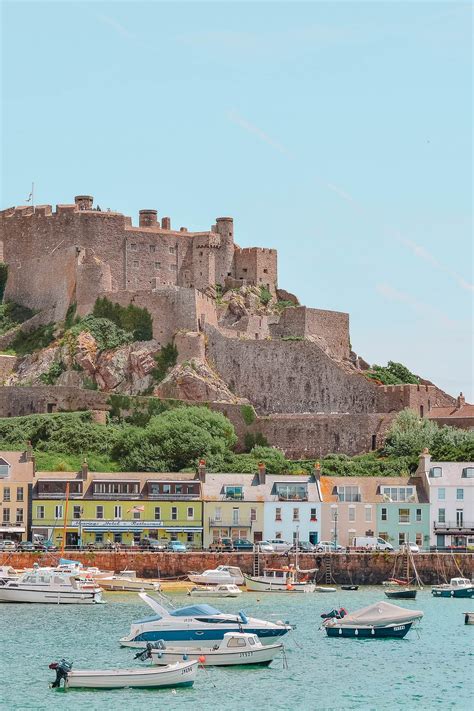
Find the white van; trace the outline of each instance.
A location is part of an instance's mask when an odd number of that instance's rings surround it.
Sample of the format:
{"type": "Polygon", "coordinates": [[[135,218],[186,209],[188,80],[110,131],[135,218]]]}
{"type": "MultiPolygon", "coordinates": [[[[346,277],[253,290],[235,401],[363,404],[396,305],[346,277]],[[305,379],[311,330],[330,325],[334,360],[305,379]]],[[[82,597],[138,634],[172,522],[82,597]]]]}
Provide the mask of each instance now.
{"type": "Polygon", "coordinates": [[[352,546],[358,548],[364,548],[370,550],[378,550],[393,551],[394,549],[392,545],[383,539],[379,537],[373,536],[357,536],[352,539],[352,546]]]}

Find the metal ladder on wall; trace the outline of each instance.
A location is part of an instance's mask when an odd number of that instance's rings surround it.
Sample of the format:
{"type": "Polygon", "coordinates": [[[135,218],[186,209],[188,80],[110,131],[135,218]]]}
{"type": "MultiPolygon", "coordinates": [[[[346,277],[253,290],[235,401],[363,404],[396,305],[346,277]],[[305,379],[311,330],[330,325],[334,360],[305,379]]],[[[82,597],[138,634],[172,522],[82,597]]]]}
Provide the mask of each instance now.
{"type": "Polygon", "coordinates": [[[260,559],[258,549],[258,547],[254,546],[253,555],[253,576],[259,576],[260,574],[260,559]]]}
{"type": "Polygon", "coordinates": [[[329,585],[332,581],[331,554],[326,554],[324,557],[324,569],[325,583],[329,585]]]}

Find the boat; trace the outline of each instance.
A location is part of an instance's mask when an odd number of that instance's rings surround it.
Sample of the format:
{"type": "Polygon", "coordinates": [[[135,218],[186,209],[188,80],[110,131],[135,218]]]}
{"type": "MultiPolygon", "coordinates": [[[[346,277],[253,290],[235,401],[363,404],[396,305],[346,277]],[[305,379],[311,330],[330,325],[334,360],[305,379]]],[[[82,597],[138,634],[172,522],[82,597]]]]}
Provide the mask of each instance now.
{"type": "Polygon", "coordinates": [[[465,615],[464,620],[465,624],[468,625],[474,625],[474,612],[465,612],[464,615],[465,615]]]}
{"type": "Polygon", "coordinates": [[[25,603],[79,604],[90,604],[103,602],[101,597],[102,591],[94,581],[82,581],[67,573],[62,573],[49,568],[41,568],[35,564],[33,569],[25,572],[17,579],[12,579],[5,582],[0,581],[0,602],[25,603]]]}
{"type": "Polygon", "coordinates": [[[458,598],[474,598],[474,583],[469,580],[470,579],[458,577],[459,578],[452,578],[449,584],[445,584],[434,586],[432,589],[432,595],[436,597],[442,597],[447,598],[451,597],[458,598]]]}
{"type": "Polygon", "coordinates": [[[144,651],[137,654],[136,658],[144,659],[151,658],[153,664],[162,665],[185,660],[194,660],[205,666],[254,665],[268,665],[283,649],[283,643],[263,645],[255,634],[229,632],[224,635],[220,643],[213,646],[191,647],[177,647],[167,646],[162,640],[154,644],[149,643],[144,651]]]}
{"type": "MultiPolygon", "coordinates": [[[[415,599],[417,594],[417,587],[410,585],[410,567],[413,568],[414,580],[419,589],[423,587],[417,571],[411,550],[407,543],[404,548],[404,555],[406,556],[405,573],[405,579],[398,579],[394,577],[383,583],[389,586],[384,592],[386,597],[390,599],[415,599]]],[[[397,565],[397,560],[396,558],[395,563],[394,572],[397,565]]]]}
{"type": "Polygon", "coordinates": [[[417,590],[409,587],[403,588],[398,588],[394,587],[389,590],[385,590],[385,595],[390,599],[415,599],[417,594],[417,590]]]}
{"type": "Polygon", "coordinates": [[[142,592],[138,595],[148,605],[152,608],[155,614],[132,623],[129,634],[120,639],[120,645],[134,647],[145,647],[148,642],[156,642],[160,640],[178,646],[202,646],[203,642],[210,645],[219,644],[227,632],[246,632],[257,635],[263,644],[270,644],[291,630],[292,626],[281,621],[273,622],[247,617],[242,610],[237,614],[228,614],[206,604],[197,604],[175,609],[170,611],[153,597],[142,592]]]}
{"type": "Polygon", "coordinates": [[[255,592],[305,593],[307,592],[311,593],[315,591],[315,584],[303,579],[299,579],[298,573],[293,566],[279,568],[265,568],[262,575],[251,576],[244,573],[245,583],[247,590],[255,592]]]}
{"type": "Polygon", "coordinates": [[[358,590],[359,586],[358,585],[354,585],[350,584],[352,585],[342,585],[341,588],[342,590],[347,591],[354,591],[358,590]]]}
{"type": "Polygon", "coordinates": [[[16,580],[20,577],[20,573],[11,566],[5,565],[7,566],[0,566],[0,585],[10,580],[16,580]]]}
{"type": "Polygon", "coordinates": [[[188,596],[199,597],[199,596],[206,597],[237,597],[243,593],[238,586],[231,584],[224,584],[226,585],[208,586],[195,586],[188,591],[188,596]]]}
{"type": "Polygon", "coordinates": [[[241,569],[235,566],[218,565],[215,569],[206,570],[202,573],[188,572],[188,577],[190,581],[196,584],[207,585],[214,585],[227,584],[244,585],[244,578],[241,569]]]}
{"type": "Polygon", "coordinates": [[[156,580],[141,578],[136,577],[136,571],[130,570],[125,570],[115,574],[101,579],[100,583],[103,588],[108,591],[126,591],[135,592],[144,590],[147,591],[159,591],[161,588],[160,582],[156,580]]]}
{"type": "Polygon", "coordinates": [[[331,593],[336,592],[336,588],[335,587],[321,586],[315,586],[315,592],[322,593],[331,593]]]}
{"type": "Polygon", "coordinates": [[[381,601],[349,614],[344,609],[332,611],[326,615],[322,625],[325,629],[328,636],[333,637],[358,638],[404,638],[413,625],[423,617],[423,612],[405,609],[387,602],[381,601]]]}
{"type": "Polygon", "coordinates": [[[90,688],[105,689],[135,687],[143,688],[154,687],[177,687],[192,686],[195,680],[198,665],[198,661],[180,661],[170,665],[162,667],[154,665],[144,668],[102,670],[72,670],[72,663],[62,658],[59,662],[54,662],[48,667],[56,671],[56,680],[51,684],[51,688],[59,688],[64,681],[64,688],[90,688]]]}
{"type": "Polygon", "coordinates": [[[54,569],[60,572],[70,573],[82,577],[99,581],[105,578],[108,578],[114,575],[114,571],[104,571],[95,566],[89,566],[85,567],[80,561],[71,560],[60,558],[58,564],[54,569]]]}

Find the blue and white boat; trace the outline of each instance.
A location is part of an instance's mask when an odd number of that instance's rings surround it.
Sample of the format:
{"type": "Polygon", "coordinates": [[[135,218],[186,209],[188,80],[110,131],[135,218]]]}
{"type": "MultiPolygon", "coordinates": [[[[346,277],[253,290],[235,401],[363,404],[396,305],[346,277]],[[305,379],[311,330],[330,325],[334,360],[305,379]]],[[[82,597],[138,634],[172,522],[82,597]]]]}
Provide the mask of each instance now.
{"type": "Polygon", "coordinates": [[[423,612],[399,607],[386,602],[382,601],[349,614],[343,609],[338,611],[334,610],[326,615],[322,626],[324,627],[329,637],[353,638],[403,638],[415,623],[422,619],[423,612]]]}
{"type": "Polygon", "coordinates": [[[237,615],[225,613],[207,604],[197,604],[188,606],[170,611],[156,600],[145,593],[139,593],[140,598],[154,610],[155,614],[133,623],[129,634],[120,639],[120,645],[125,646],[139,648],[145,647],[147,643],[162,640],[166,643],[175,646],[199,646],[219,644],[223,639],[225,634],[231,632],[243,632],[256,635],[263,644],[272,644],[292,629],[291,625],[281,621],[273,622],[247,617],[241,610],[237,615]]]}

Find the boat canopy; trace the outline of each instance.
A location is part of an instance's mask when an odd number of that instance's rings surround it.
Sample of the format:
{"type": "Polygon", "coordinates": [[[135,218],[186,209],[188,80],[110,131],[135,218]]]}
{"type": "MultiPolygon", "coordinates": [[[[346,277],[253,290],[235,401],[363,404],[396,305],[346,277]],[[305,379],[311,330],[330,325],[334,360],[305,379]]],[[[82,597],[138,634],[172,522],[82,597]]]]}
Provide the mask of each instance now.
{"type": "Polygon", "coordinates": [[[187,616],[194,617],[199,616],[220,615],[223,613],[212,606],[205,604],[200,605],[194,605],[188,606],[174,610],[169,613],[172,616],[187,616]]]}
{"type": "Polygon", "coordinates": [[[62,558],[60,558],[59,561],[58,565],[61,566],[76,566],[82,568],[83,566],[81,562],[62,558]]]}
{"type": "Polygon", "coordinates": [[[418,619],[424,616],[422,611],[411,610],[394,605],[385,601],[381,601],[361,609],[336,621],[338,626],[369,626],[378,627],[393,624],[402,624],[411,620],[418,619]]]}

